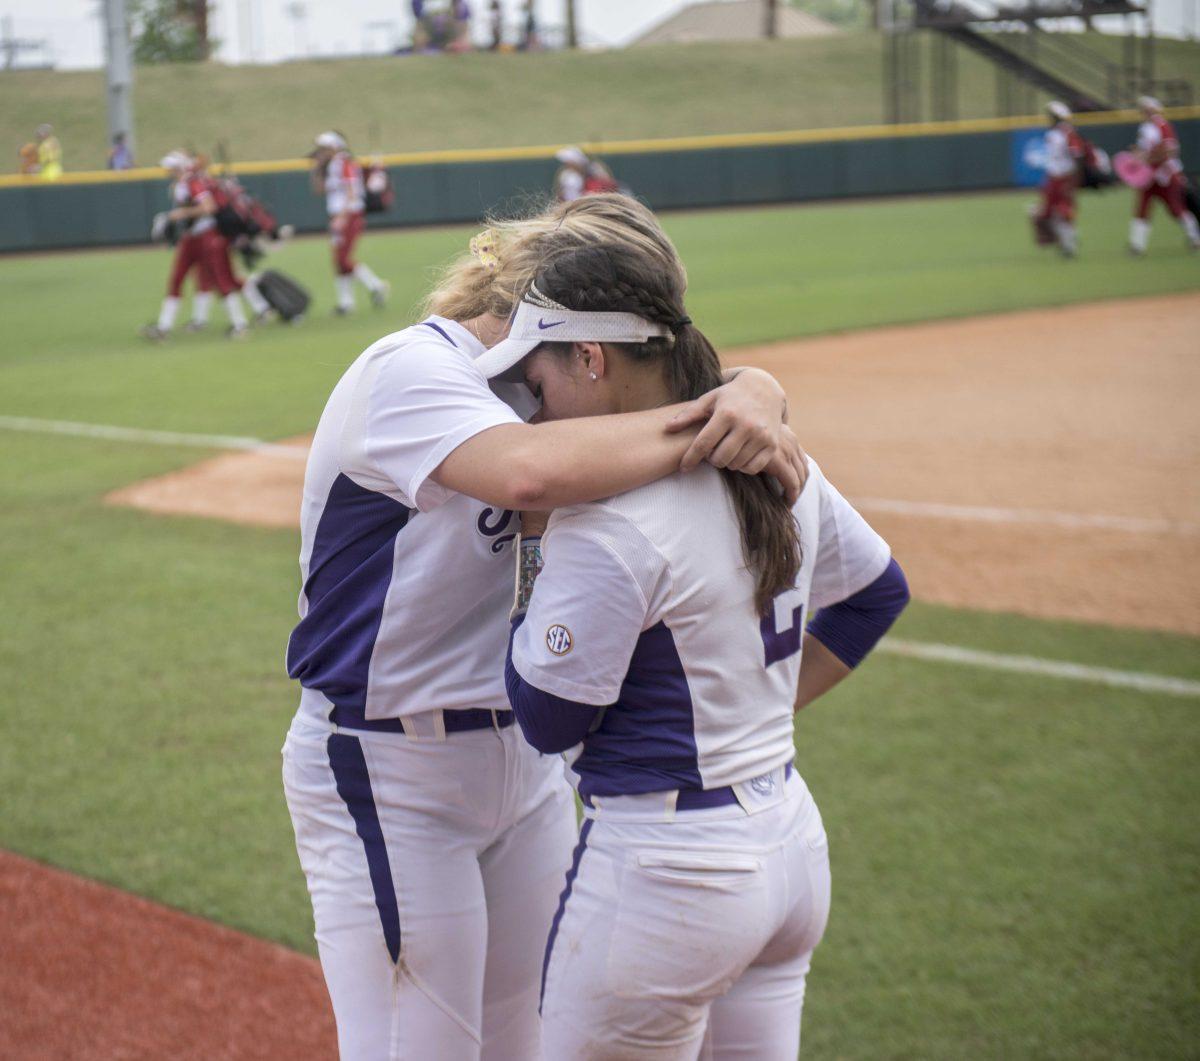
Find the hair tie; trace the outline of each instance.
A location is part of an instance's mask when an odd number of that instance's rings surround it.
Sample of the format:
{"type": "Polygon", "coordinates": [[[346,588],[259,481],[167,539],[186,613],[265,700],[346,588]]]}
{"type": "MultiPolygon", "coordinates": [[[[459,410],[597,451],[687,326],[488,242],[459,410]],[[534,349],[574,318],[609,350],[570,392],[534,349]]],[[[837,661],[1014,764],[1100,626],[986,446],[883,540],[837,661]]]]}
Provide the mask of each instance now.
{"type": "Polygon", "coordinates": [[[668,325],[671,331],[674,335],[678,335],[682,328],[693,323],[690,316],[684,315],[668,325]]]}
{"type": "Polygon", "coordinates": [[[489,228],[473,237],[469,243],[469,252],[478,260],[482,266],[490,272],[494,272],[498,267],[500,261],[496,252],[498,248],[498,237],[495,229],[489,228]]]}

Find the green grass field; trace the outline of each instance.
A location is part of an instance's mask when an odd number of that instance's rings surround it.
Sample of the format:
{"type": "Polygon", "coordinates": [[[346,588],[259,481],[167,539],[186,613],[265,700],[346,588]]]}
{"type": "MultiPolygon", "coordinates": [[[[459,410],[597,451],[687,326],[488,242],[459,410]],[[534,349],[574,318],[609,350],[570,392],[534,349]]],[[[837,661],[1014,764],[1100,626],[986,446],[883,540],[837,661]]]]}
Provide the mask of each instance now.
{"type": "MultiPolygon", "coordinates": [[[[151,164],[175,146],[209,151],[225,140],[235,160],[295,158],[307,150],[315,133],[330,126],[344,130],[357,150],[394,152],[850,126],[883,122],[882,41],[876,33],[859,32],[806,40],[660,47],[607,52],[417,57],[288,63],[271,67],[230,67],[217,64],[179,64],[137,69],[135,95],[140,160],[151,164]],[[181,118],[180,99],[206,101],[181,118]]],[[[68,170],[102,169],[108,148],[103,72],[16,72],[0,74],[0,143],[7,144],[11,160],[39,122],[53,122],[63,143],[68,170]]],[[[995,70],[973,54],[958,48],[959,117],[966,118],[996,115],[995,70]]],[[[1200,65],[1200,44],[1163,39],[1157,50],[1157,76],[1195,79],[1200,65]]],[[[1089,34],[1089,44],[1118,59],[1121,39],[1089,34]]],[[[1045,98],[1032,94],[1033,107],[1045,98]]]]}
{"type": "MultiPolygon", "coordinates": [[[[805,1029],[806,1057],[1194,1057],[1200,905],[1196,701],[882,656],[799,720],[798,763],[823,808],[835,862],[835,912],[810,979],[805,1029]]],[[[0,560],[6,605],[1,620],[0,845],[310,952],[311,918],[280,789],[278,752],[297,698],[281,662],[297,592],[297,534],[149,515],[100,504],[109,489],[195,461],[204,451],[0,431],[0,560]]],[[[1120,192],[1083,201],[1083,258],[1067,264],[1030,246],[1020,193],[985,196],[674,215],[665,222],[691,269],[691,314],[722,346],[895,321],[1200,288],[1200,266],[1160,219],[1150,257],[1132,262],[1123,253],[1127,200],[1120,192]]],[[[277,262],[313,286],[319,302],[302,328],[268,327],[242,345],[197,335],[150,347],[133,334],[156,310],[168,257],[148,250],[0,259],[0,303],[7,335],[0,357],[0,414],[274,438],[311,430],[333,382],[360,349],[386,329],[404,325],[434,266],[464,245],[469,228],[371,234],[362,255],[395,284],[392,311],[333,319],[323,241],[300,241],[277,262]]],[[[896,630],[899,636],[1200,679],[1200,640],[913,605],[896,630]]]]}

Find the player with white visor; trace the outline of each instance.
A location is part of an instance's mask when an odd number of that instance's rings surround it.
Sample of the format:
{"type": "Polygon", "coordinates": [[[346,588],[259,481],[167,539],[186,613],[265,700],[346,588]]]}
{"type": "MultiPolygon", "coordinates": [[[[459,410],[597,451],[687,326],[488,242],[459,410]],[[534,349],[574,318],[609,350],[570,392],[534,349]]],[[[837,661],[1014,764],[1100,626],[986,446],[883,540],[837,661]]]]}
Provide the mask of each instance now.
{"type": "MultiPolygon", "coordinates": [[[[887,545],[810,462],[807,482],[794,506],[761,478],[728,475],[712,467],[670,476],[608,499],[556,509],[540,539],[535,514],[525,514],[507,676],[508,695],[526,738],[542,753],[565,752],[587,816],[546,943],[542,1037],[547,1059],[753,1058],[757,1061],[795,1061],[806,976],[830,909],[830,874],[826,836],[816,805],[793,765],[793,712],[838,683],[867,654],[908,601],[906,582],[887,545]]],[[[610,455],[640,444],[621,430],[626,417],[700,395],[721,379],[717,354],[684,311],[685,274],[627,246],[590,246],[569,250],[546,263],[518,309],[508,338],[479,359],[479,368],[497,379],[518,370],[542,401],[546,419],[607,416],[612,422],[610,455]]]]}
{"type": "Polygon", "coordinates": [[[288,670],[302,685],[300,707],[284,747],[284,786],[312,901],[320,956],[335,1014],[343,1059],[513,1060],[539,1057],[538,999],[544,940],[577,834],[573,801],[558,758],[540,756],[513,726],[504,686],[506,627],[514,568],[515,509],[567,505],[626,491],[702,459],[750,473],[768,470],[798,495],[804,458],[785,426],[783,390],[767,375],[749,369],[697,401],[611,418],[528,425],[538,402],[523,382],[490,384],[478,362],[506,333],[513,304],[550,251],[602,242],[638,248],[666,269],[677,267],[674,249],[650,212],[625,196],[594,196],[489,230],[472,241],[472,256],[453,264],[430,300],[432,315],[373,344],[351,365],[333,391],[319,422],[306,471],[302,513],[300,622],[288,643],[288,670]]]}

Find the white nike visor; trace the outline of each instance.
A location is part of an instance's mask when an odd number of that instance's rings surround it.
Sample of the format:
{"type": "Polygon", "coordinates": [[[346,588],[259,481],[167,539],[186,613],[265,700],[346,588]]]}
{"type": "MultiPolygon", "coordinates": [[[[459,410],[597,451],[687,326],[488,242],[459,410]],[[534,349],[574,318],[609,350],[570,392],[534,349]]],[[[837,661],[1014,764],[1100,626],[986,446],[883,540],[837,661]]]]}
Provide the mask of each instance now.
{"type": "Polygon", "coordinates": [[[507,337],[477,358],[475,364],[486,377],[522,381],[521,361],[543,343],[582,341],[621,343],[642,343],[651,338],[670,336],[670,328],[625,312],[573,311],[541,294],[533,285],[517,307],[507,337]]]}

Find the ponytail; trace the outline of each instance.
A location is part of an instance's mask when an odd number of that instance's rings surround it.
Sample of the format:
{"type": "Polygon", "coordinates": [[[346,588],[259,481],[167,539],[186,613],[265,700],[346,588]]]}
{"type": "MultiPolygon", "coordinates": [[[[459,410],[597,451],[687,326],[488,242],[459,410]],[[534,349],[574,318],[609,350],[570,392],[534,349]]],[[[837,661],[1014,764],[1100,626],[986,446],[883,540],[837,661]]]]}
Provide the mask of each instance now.
{"type": "MultiPolygon", "coordinates": [[[[635,363],[661,363],[671,399],[681,402],[698,398],[725,383],[716,349],[685,313],[682,300],[687,281],[680,263],[677,269],[657,256],[627,246],[593,245],[562,252],[541,265],[536,281],[539,292],[573,310],[629,312],[667,327],[672,334],[638,343],[608,343],[635,363]]],[[[796,522],[786,500],[769,479],[722,469],[722,475],[739,519],[744,563],[756,578],[755,607],[764,614],[774,597],[793,586],[802,560],[796,522]]]]}

